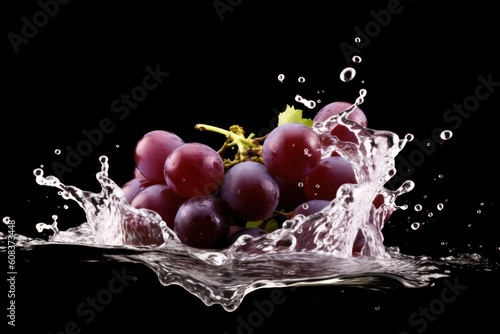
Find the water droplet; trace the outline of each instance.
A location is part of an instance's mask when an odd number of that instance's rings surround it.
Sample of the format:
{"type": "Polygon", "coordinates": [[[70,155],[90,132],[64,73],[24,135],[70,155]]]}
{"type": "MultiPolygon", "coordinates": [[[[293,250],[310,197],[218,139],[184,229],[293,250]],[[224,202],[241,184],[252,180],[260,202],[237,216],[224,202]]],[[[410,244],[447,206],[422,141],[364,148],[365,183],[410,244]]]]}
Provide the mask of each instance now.
{"type": "Polygon", "coordinates": [[[351,67],[346,67],[340,74],[340,79],[344,82],[348,82],[352,80],[355,76],[356,75],[356,71],[355,69],[351,67]]]}
{"type": "Polygon", "coordinates": [[[429,212],[428,215],[428,217],[433,217],[433,213],[431,212],[429,212]]]}
{"type": "Polygon", "coordinates": [[[418,212],[422,210],[422,206],[421,204],[417,204],[414,206],[414,210],[418,212]]]}
{"type": "Polygon", "coordinates": [[[480,214],[481,214],[481,210],[477,210],[477,213],[480,214]]]}
{"type": "Polygon", "coordinates": [[[359,96],[356,100],[356,104],[359,105],[363,103],[364,101],[364,97],[366,96],[367,92],[367,90],[365,89],[361,89],[359,92],[359,96]]]}
{"type": "Polygon", "coordinates": [[[437,205],[437,209],[441,211],[444,207],[445,206],[441,203],[440,203],[438,204],[437,205]]]}
{"type": "Polygon", "coordinates": [[[361,42],[361,38],[359,37],[355,37],[354,41],[356,42],[354,43],[360,43],[361,42]]]}
{"type": "Polygon", "coordinates": [[[305,82],[305,78],[301,76],[301,77],[298,78],[298,82],[300,83],[304,83],[305,82]]]}
{"type": "Polygon", "coordinates": [[[303,187],[304,185],[304,183],[303,182],[299,182],[298,185],[298,187],[303,187]]]}
{"type": "Polygon", "coordinates": [[[285,78],[284,74],[279,74],[278,76],[278,80],[281,82],[283,82],[285,78]]]}
{"type": "Polygon", "coordinates": [[[309,208],[308,204],[304,203],[302,206],[302,209],[307,210],[309,208]]]}
{"type": "Polygon", "coordinates": [[[61,150],[59,149],[55,149],[54,152],[56,155],[60,155],[61,154],[61,150]]]}
{"type": "Polygon", "coordinates": [[[316,106],[316,102],[311,100],[304,99],[304,98],[297,94],[295,97],[295,99],[296,101],[301,103],[307,107],[311,109],[312,109],[316,106]]]}
{"type": "Polygon", "coordinates": [[[352,58],[353,62],[358,63],[360,63],[362,60],[363,59],[359,56],[353,56],[352,58]]]}
{"type": "Polygon", "coordinates": [[[121,146],[118,144],[116,144],[115,147],[118,148],[121,146]]]}
{"type": "Polygon", "coordinates": [[[414,230],[416,230],[420,227],[420,223],[416,222],[415,222],[411,224],[411,228],[414,230]]]}
{"type": "Polygon", "coordinates": [[[440,137],[443,140],[447,140],[451,138],[453,134],[452,131],[448,130],[445,130],[441,132],[440,137]]]}
{"type": "Polygon", "coordinates": [[[381,310],[380,309],[380,306],[375,306],[374,310],[375,309],[377,311],[381,310]]]}
{"type": "Polygon", "coordinates": [[[315,187],[315,188],[319,189],[317,188],[320,188],[320,184],[316,184],[315,187]]]}
{"type": "Polygon", "coordinates": [[[409,133],[405,135],[405,139],[409,142],[413,141],[414,139],[414,135],[410,133],[409,133]]]}

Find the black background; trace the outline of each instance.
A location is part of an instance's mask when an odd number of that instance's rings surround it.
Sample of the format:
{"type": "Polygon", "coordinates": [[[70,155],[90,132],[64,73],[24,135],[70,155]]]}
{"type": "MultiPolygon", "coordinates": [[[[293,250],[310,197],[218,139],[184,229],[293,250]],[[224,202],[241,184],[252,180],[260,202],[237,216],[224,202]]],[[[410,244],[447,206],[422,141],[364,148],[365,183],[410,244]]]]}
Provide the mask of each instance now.
{"type": "MultiPolygon", "coordinates": [[[[57,214],[61,230],[84,222],[84,213],[76,204],[63,201],[53,189],[36,185],[32,171],[42,164],[47,174],[53,174],[53,162],[65,163],[65,147],[76,148],[85,137],[82,131],[97,130],[102,119],[109,118],[114,127],[72,170],[61,177],[64,183],[97,192],[99,188],[94,174],[100,170],[99,155],[110,157],[110,177],[120,185],[132,178],[134,144],[147,130],[164,129],[177,133],[186,141],[205,142],[218,149],[224,140],[219,136],[194,130],[195,123],[207,123],[226,128],[233,124],[243,125],[248,132],[261,133],[275,126],[275,110],[281,111],[288,104],[303,108],[305,117],[312,117],[325,103],[337,100],[354,101],[361,87],[368,91],[363,107],[372,129],[389,130],[401,136],[412,132],[418,140],[407,145],[397,161],[399,165],[424,149],[416,143],[430,139],[435,129],[453,129],[454,136],[447,142],[433,142],[432,150],[405,177],[415,181],[416,188],[399,199],[400,204],[409,204],[409,210],[396,212],[384,230],[387,245],[398,246],[405,254],[439,256],[476,253],[492,259],[498,258],[499,246],[495,213],[498,201],[496,114],[499,108],[498,86],[458,124],[443,118],[449,108],[473,99],[481,78],[500,83],[497,15],[493,6],[479,1],[439,5],[417,1],[401,1],[391,15],[382,15],[395,1],[286,2],[240,1],[218,1],[231,7],[218,14],[213,1],[159,3],[152,1],[108,4],[76,2],[59,5],[58,12],[39,27],[37,34],[14,49],[8,34],[21,34],[25,16],[30,23],[42,7],[34,0],[3,8],[4,97],[1,135],[3,192],[0,214],[16,220],[16,233],[43,238],[35,229],[36,222],[50,223],[52,214],[57,214]],[[112,102],[142,83],[148,65],[170,74],[121,120],[111,108],[112,102]],[[357,52],[362,58],[361,64],[353,64],[340,45],[355,47],[356,28],[369,35],[357,52]],[[358,75],[349,83],[340,82],[339,74],[345,66],[355,66],[358,75]],[[294,101],[295,95],[322,101],[312,110],[294,101]],[[409,229],[412,222],[424,222],[418,230],[409,229]],[[413,205],[422,204],[425,210],[415,213],[413,205]],[[438,202],[446,204],[442,212],[435,209],[438,202]],[[63,149],[62,155],[54,155],[54,149],[63,149]],[[280,73],[286,76],[282,83],[277,78],[280,73]]],[[[410,315],[440,298],[446,282],[440,281],[433,288],[378,291],[345,287],[306,287],[295,290],[283,289],[284,301],[254,327],[239,327],[243,318],[247,322],[259,311],[255,303],[269,299],[270,290],[253,291],[235,312],[227,312],[217,305],[208,307],[178,286],[162,287],[152,270],[138,265],[71,261],[71,249],[47,252],[46,258],[19,251],[16,290],[16,333],[28,328],[31,333],[59,333],[70,320],[76,321],[82,333],[131,332],[134,325],[143,332],[256,333],[282,333],[302,326],[312,333],[419,332],[432,333],[452,332],[467,325],[483,333],[496,324],[499,293],[497,273],[459,271],[448,280],[468,287],[433,320],[413,326],[409,321],[410,315]],[[76,306],[107,286],[114,270],[125,270],[137,278],[88,324],[75,313],[76,306]]]]}

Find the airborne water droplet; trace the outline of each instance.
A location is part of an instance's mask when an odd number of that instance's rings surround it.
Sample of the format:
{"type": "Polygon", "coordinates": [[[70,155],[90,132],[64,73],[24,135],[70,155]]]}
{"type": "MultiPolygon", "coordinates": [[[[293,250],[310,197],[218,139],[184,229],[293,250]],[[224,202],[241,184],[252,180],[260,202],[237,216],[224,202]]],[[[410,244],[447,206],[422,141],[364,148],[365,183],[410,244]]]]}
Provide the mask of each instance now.
{"type": "Polygon", "coordinates": [[[278,76],[278,80],[281,82],[283,82],[285,77],[284,74],[279,74],[278,76]]]}
{"type": "Polygon", "coordinates": [[[316,102],[312,100],[309,100],[305,99],[299,95],[297,94],[295,97],[295,101],[302,103],[305,106],[311,109],[312,109],[316,106],[316,102]]]}
{"type": "Polygon", "coordinates": [[[305,78],[301,76],[301,77],[298,78],[298,82],[300,83],[304,83],[305,82],[305,78]]]}
{"type": "Polygon", "coordinates": [[[355,69],[351,67],[346,67],[340,74],[340,78],[343,82],[347,82],[352,80],[355,76],[356,75],[356,71],[355,69]]]}
{"type": "Polygon", "coordinates": [[[421,204],[417,204],[414,206],[414,210],[418,212],[422,210],[422,206],[421,204]]]}
{"type": "Polygon", "coordinates": [[[441,132],[440,137],[443,140],[447,140],[451,138],[453,134],[452,131],[448,130],[445,130],[441,132]]]}
{"type": "Polygon", "coordinates": [[[415,222],[411,224],[411,228],[414,230],[416,230],[420,227],[420,223],[416,222],[415,222]]]}
{"type": "Polygon", "coordinates": [[[444,207],[445,206],[441,203],[440,202],[437,206],[437,209],[441,211],[444,207]]]}
{"type": "Polygon", "coordinates": [[[354,61],[352,62],[359,63],[362,61],[362,58],[359,56],[353,56],[352,60],[354,61]]]}
{"type": "Polygon", "coordinates": [[[354,43],[360,43],[361,42],[361,38],[359,37],[355,37],[354,41],[356,42],[354,43]]]}
{"type": "Polygon", "coordinates": [[[61,150],[59,149],[55,149],[54,152],[56,155],[60,155],[61,154],[61,150]]]}

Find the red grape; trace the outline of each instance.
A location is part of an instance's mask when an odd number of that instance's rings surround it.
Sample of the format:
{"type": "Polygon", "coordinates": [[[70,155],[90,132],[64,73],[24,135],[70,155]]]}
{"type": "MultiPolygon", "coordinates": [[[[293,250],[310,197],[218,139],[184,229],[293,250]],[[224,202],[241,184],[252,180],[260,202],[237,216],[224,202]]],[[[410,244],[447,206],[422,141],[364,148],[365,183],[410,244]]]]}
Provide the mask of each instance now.
{"type": "Polygon", "coordinates": [[[221,186],[221,199],[228,207],[231,214],[242,220],[255,221],[267,218],[271,215],[278,205],[280,194],[279,188],[277,182],[264,165],[260,163],[252,161],[245,161],[235,165],[228,170],[221,186]]]}
{"type": "Polygon", "coordinates": [[[142,174],[138,168],[136,166],[133,171],[133,178],[145,178],[144,174],[143,176],[142,174]]]}
{"type": "Polygon", "coordinates": [[[124,184],[121,188],[123,192],[128,203],[131,203],[132,200],[138,192],[151,185],[155,183],[146,178],[142,177],[137,177],[130,180],[124,184]]]}
{"type": "Polygon", "coordinates": [[[300,181],[318,164],[321,158],[320,143],[319,136],[309,127],[300,123],[286,123],[273,129],[267,136],[262,147],[262,157],[266,166],[273,175],[284,179],[300,181]]]}
{"type": "Polygon", "coordinates": [[[174,228],[174,219],[178,209],[186,200],[186,199],[176,194],[165,184],[154,184],[145,188],[137,193],[130,203],[131,206],[135,208],[142,208],[154,211],[160,215],[163,221],[172,229],[174,228]]]}
{"type": "Polygon", "coordinates": [[[333,200],[336,196],[337,191],[341,185],[348,183],[353,184],[357,183],[357,180],[350,162],[342,156],[333,156],[322,159],[315,169],[304,178],[304,188],[307,200],[317,199],[333,200]]]}
{"type": "Polygon", "coordinates": [[[165,183],[164,174],[164,162],[173,149],[185,143],[179,136],[171,132],[162,130],[155,130],[147,133],[137,142],[134,153],[134,158],[136,167],[143,176],[157,183],[165,183]]]}
{"type": "Polygon", "coordinates": [[[264,235],[268,233],[267,231],[261,228],[256,227],[254,228],[244,228],[240,229],[232,234],[228,237],[226,245],[229,246],[233,244],[237,239],[243,235],[246,235],[252,237],[258,237],[264,235]]]}
{"type": "Polygon", "coordinates": [[[207,145],[194,142],[181,145],[172,151],[165,161],[164,168],[164,176],[165,182],[179,195],[188,198],[203,195],[211,195],[217,191],[224,177],[225,169],[222,157],[214,149],[207,145]]]}
{"type": "MultiPolygon", "coordinates": [[[[318,111],[313,120],[314,123],[316,123],[324,121],[331,117],[331,116],[340,114],[340,113],[353,105],[352,103],[341,101],[336,101],[326,105],[318,111]]],[[[367,119],[365,113],[357,105],[350,113],[347,118],[348,119],[356,122],[364,127],[367,127],[367,119]]]]}
{"type": "Polygon", "coordinates": [[[305,202],[297,206],[293,211],[291,218],[295,217],[296,215],[301,214],[307,216],[308,216],[315,213],[320,211],[330,204],[330,200],[318,199],[314,199],[306,201],[305,202]]]}
{"type": "Polygon", "coordinates": [[[356,238],[353,245],[353,256],[359,255],[360,251],[361,252],[366,240],[362,231],[360,230],[358,230],[358,232],[356,236],[356,238]]]}
{"type": "Polygon", "coordinates": [[[163,244],[164,242],[163,232],[161,226],[153,219],[147,215],[141,216],[131,216],[123,218],[124,226],[124,241],[126,244],[137,245],[141,246],[144,245],[155,245],[157,246],[163,244]]]}
{"type": "Polygon", "coordinates": [[[197,248],[220,248],[225,247],[230,227],[230,218],[227,209],[219,199],[211,196],[196,196],[186,200],[179,208],[174,220],[174,231],[182,243],[197,248]]]}

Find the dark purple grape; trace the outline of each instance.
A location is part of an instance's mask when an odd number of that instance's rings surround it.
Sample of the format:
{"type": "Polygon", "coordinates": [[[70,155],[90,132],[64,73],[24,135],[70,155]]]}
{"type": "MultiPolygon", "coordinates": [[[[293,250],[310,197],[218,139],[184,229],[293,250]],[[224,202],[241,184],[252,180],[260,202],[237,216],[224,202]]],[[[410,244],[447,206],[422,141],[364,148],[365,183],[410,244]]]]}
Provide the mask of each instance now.
{"type": "Polygon", "coordinates": [[[336,197],[337,191],[341,185],[346,183],[353,184],[358,183],[352,166],[348,160],[341,156],[332,156],[321,160],[317,167],[308,175],[304,178],[304,188],[307,200],[316,199],[332,200],[336,197]]]}
{"type": "Polygon", "coordinates": [[[311,200],[305,201],[305,202],[297,206],[293,211],[291,218],[295,217],[296,215],[301,214],[307,216],[316,213],[320,211],[330,204],[330,200],[317,199],[313,199],[311,200]]]}
{"type": "Polygon", "coordinates": [[[229,207],[230,214],[240,219],[250,221],[255,221],[268,218],[277,207],[280,195],[279,187],[276,180],[265,166],[257,162],[249,161],[237,163],[227,171],[221,186],[221,200],[229,207]]]}
{"type": "Polygon", "coordinates": [[[301,181],[318,163],[321,158],[320,143],[319,136],[309,127],[300,123],[287,123],[274,128],[267,136],[262,147],[262,157],[265,165],[274,176],[289,180],[301,181]]]}
{"type": "Polygon", "coordinates": [[[145,188],[137,193],[130,203],[131,206],[138,209],[142,208],[154,211],[160,215],[163,221],[172,229],[174,228],[174,220],[179,208],[187,199],[178,195],[165,184],[154,184],[145,188]]]}
{"type": "Polygon", "coordinates": [[[180,207],[175,217],[174,226],[174,231],[182,243],[195,248],[207,248],[216,249],[224,247],[229,233],[230,225],[230,218],[227,209],[219,199],[211,196],[195,196],[185,201],[180,207]]]}
{"type": "Polygon", "coordinates": [[[226,245],[229,246],[233,244],[237,239],[243,235],[247,235],[251,237],[259,237],[268,233],[267,231],[261,228],[256,227],[254,228],[243,228],[238,230],[232,234],[228,237],[226,245]]]}
{"type": "Polygon", "coordinates": [[[218,191],[224,177],[225,169],[222,157],[211,147],[201,143],[197,143],[193,142],[184,144],[174,149],[165,161],[163,170],[165,183],[176,193],[181,196],[188,198],[196,196],[201,196],[210,195],[218,191]]]}
{"type": "Polygon", "coordinates": [[[278,205],[279,210],[291,211],[298,205],[306,201],[303,182],[294,180],[288,180],[277,177],[275,177],[279,187],[280,191],[280,197],[278,205]]]}
{"type": "Polygon", "coordinates": [[[134,153],[134,159],[136,167],[143,176],[157,183],[165,183],[164,174],[164,164],[167,157],[172,151],[172,150],[185,142],[178,136],[172,132],[161,130],[155,130],[147,133],[137,142],[134,153]]]}

